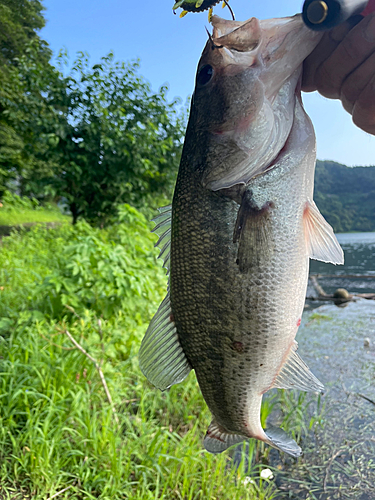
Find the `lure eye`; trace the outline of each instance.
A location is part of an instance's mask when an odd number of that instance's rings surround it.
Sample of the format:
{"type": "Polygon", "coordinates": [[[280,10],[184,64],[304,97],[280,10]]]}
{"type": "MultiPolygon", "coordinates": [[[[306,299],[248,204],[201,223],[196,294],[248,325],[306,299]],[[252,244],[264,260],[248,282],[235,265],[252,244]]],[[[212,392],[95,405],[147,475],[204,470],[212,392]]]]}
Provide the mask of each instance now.
{"type": "Polygon", "coordinates": [[[214,72],[213,68],[209,65],[204,65],[199,71],[197,75],[197,83],[200,85],[205,85],[210,82],[213,76],[214,72]]]}

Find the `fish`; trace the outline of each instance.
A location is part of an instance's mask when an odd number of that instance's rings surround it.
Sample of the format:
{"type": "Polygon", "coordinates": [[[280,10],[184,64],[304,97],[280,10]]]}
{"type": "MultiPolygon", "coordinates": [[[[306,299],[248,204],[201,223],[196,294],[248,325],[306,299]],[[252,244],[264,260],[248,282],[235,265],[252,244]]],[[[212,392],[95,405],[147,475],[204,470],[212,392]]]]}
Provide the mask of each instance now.
{"type": "Polygon", "coordinates": [[[302,454],[301,448],[283,429],[269,426],[262,428],[260,414],[263,395],[272,388],[323,392],[324,386],[313,374],[297,352],[296,334],[301,323],[307,285],[310,258],[339,265],[343,263],[343,252],[330,226],[322,216],[313,200],[316,143],[313,126],[302,104],[300,86],[303,61],[319,42],[321,34],[306,29],[300,15],[287,18],[260,20],[253,17],[244,22],[223,20],[215,15],[212,20],[213,28],[198,64],[195,87],[176,185],[171,206],[161,209],[154,230],[160,237],[157,243],[169,275],[167,294],[150,323],[140,347],[139,358],[141,371],[155,387],[165,390],[184,379],[192,369],[212,416],[203,444],[207,451],[219,454],[229,447],[250,438],[257,439],[296,458],[302,454]]]}

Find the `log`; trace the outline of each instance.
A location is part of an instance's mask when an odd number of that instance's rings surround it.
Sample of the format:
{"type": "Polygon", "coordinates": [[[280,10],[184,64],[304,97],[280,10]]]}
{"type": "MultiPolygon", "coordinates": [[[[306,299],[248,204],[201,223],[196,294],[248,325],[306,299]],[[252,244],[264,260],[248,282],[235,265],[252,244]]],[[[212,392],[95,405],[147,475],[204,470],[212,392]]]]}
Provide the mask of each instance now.
{"type": "MultiPolygon", "coordinates": [[[[363,276],[355,275],[345,275],[341,276],[335,275],[310,275],[309,277],[313,286],[316,291],[318,295],[317,297],[310,296],[305,298],[306,300],[315,301],[332,301],[337,305],[356,300],[356,297],[365,299],[370,300],[375,300],[375,293],[357,293],[357,294],[348,292],[344,289],[340,288],[336,290],[334,294],[327,294],[319,283],[317,278],[320,277],[351,277],[351,276],[360,278],[363,276]]],[[[366,277],[375,279],[375,276],[364,275],[363,277],[366,277]]]]}

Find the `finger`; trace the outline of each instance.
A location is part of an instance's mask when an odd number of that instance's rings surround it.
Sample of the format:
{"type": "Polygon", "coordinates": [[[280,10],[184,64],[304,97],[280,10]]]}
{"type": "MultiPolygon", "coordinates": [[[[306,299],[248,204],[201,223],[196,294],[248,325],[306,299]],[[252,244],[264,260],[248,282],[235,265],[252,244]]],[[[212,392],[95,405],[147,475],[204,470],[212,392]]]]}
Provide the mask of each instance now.
{"type": "Polygon", "coordinates": [[[316,72],[315,81],[318,91],[326,97],[333,98],[340,98],[341,86],[348,75],[352,72],[375,51],[375,12],[367,16],[351,30],[329,57],[323,62],[316,72]]]}
{"type": "Polygon", "coordinates": [[[351,113],[355,103],[359,98],[361,94],[370,82],[375,73],[375,52],[345,79],[341,88],[341,93],[340,98],[346,111],[351,113]]]}
{"type": "Polygon", "coordinates": [[[356,125],[370,134],[375,135],[375,74],[362,92],[355,104],[353,108],[352,115],[353,121],[356,125]]]}
{"type": "Polygon", "coordinates": [[[352,28],[364,18],[361,16],[353,16],[353,17],[328,32],[326,32],[314,51],[308,56],[304,62],[302,80],[302,90],[306,92],[317,90],[315,79],[316,71],[321,65],[334,51],[352,28]]]}

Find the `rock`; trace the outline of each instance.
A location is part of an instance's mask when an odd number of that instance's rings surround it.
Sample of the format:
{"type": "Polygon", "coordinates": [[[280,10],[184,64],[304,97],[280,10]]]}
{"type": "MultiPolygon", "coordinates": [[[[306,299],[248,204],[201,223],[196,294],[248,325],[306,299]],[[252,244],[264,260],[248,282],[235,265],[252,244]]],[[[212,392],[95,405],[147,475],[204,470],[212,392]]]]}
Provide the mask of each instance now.
{"type": "Polygon", "coordinates": [[[337,288],[333,295],[335,299],[336,298],[343,299],[348,299],[350,298],[350,294],[349,293],[346,289],[342,288],[337,288]]]}
{"type": "Polygon", "coordinates": [[[364,339],[364,347],[370,347],[370,337],[369,339],[368,337],[364,339]]]}

